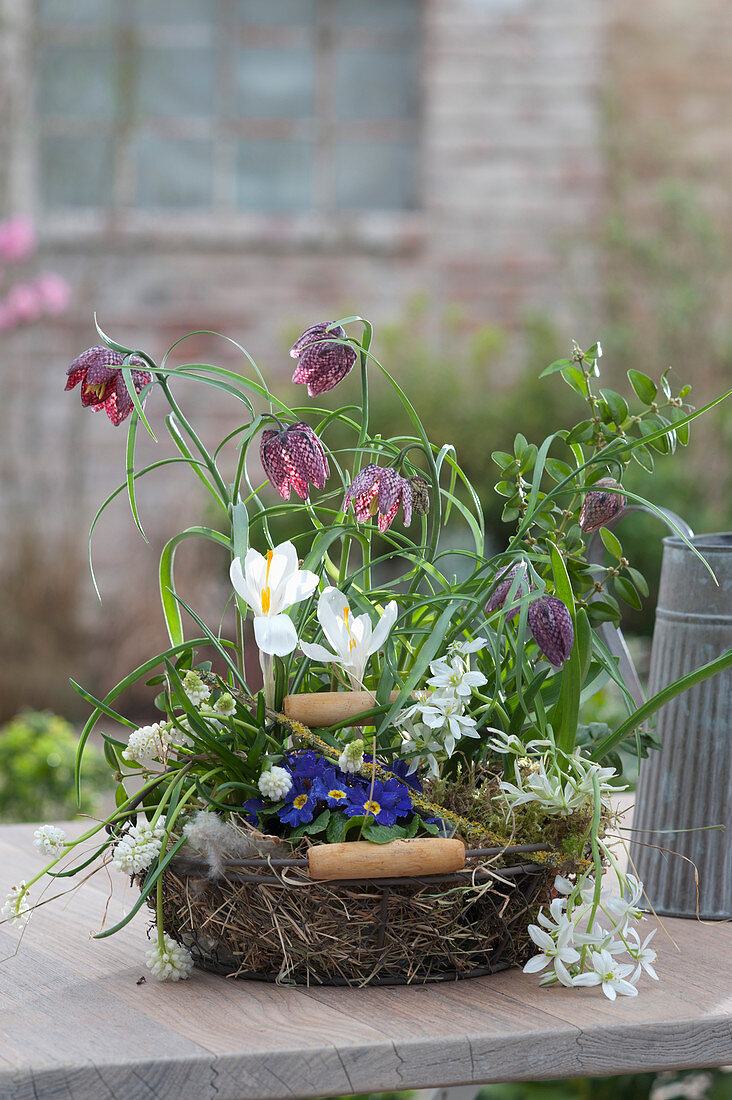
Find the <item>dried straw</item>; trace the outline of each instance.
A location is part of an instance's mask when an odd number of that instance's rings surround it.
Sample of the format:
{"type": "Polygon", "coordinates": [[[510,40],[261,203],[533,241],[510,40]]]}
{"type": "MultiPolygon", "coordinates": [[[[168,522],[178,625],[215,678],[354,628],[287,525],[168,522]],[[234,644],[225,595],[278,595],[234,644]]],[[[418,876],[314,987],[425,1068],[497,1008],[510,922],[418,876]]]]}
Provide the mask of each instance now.
{"type": "Polygon", "coordinates": [[[554,871],[531,864],[506,868],[480,866],[444,876],[341,882],[314,882],[301,867],[254,866],[242,860],[237,871],[232,869],[236,861],[227,861],[226,877],[210,879],[202,862],[177,859],[163,876],[163,919],[166,932],[191,949],[197,965],[232,977],[311,985],[407,984],[449,980],[494,972],[524,961],[531,952],[527,926],[535,918],[538,905],[547,901],[554,871]]]}

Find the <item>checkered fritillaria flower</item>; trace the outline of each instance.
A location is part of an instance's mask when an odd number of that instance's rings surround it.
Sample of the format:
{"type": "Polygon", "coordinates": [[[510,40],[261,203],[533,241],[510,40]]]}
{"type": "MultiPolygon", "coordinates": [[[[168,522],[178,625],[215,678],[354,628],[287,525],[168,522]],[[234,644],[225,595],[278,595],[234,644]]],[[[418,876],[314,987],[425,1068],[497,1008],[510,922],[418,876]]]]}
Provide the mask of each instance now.
{"type": "MultiPolygon", "coordinates": [[[[131,413],[133,405],[121,368],[124,361],[120,354],[106,347],[96,346],[88,349],[75,359],[67,371],[66,390],[71,390],[81,383],[81,404],[95,411],[105,410],[112,423],[117,426],[131,413]]],[[[144,361],[133,355],[129,361],[132,371],[132,380],[137,394],[152,381],[152,374],[144,368],[144,361]]]]}
{"type": "Polygon", "coordinates": [[[531,603],[528,612],[529,627],[539,647],[551,664],[561,667],[570,655],[574,640],[574,630],[570,613],[562,601],[552,596],[543,596],[531,603]]]}
{"type": "Polygon", "coordinates": [[[323,488],[330,472],[326,452],[319,438],[311,428],[302,421],[284,427],[264,430],[260,445],[260,458],[264,471],[283,500],[288,500],[292,489],[303,499],[308,498],[310,483],[319,489],[323,488]]]}
{"type": "MultiPolygon", "coordinates": [[[[524,582],[527,572],[526,564],[520,561],[509,569],[489,597],[485,609],[487,614],[491,614],[503,607],[512,586],[518,575],[522,574],[514,596],[514,601],[521,598],[524,594],[524,582]]],[[[506,618],[509,622],[520,613],[520,607],[516,607],[506,613],[506,618]]],[[[529,577],[528,582],[529,593],[533,590],[533,585],[529,577]]]]}
{"type": "Polygon", "coordinates": [[[586,533],[591,533],[608,524],[621,514],[627,503],[627,499],[623,493],[622,486],[611,478],[602,478],[596,482],[593,488],[586,493],[581,509],[579,519],[579,526],[586,533]]]}
{"type": "Polygon", "coordinates": [[[306,384],[309,397],[317,396],[332,389],[350,372],[356,360],[356,354],[353,348],[337,341],[346,339],[345,330],[339,325],[330,328],[328,322],[322,322],[309,327],[290,348],[290,356],[298,361],[292,377],[292,382],[306,384]]]}
{"type": "Polygon", "coordinates": [[[396,515],[401,500],[403,510],[404,526],[410,526],[412,515],[413,490],[410,483],[393,468],[381,467],[376,464],[369,464],[356,476],[347,491],[343,506],[344,512],[353,501],[355,518],[359,522],[366,522],[378,511],[378,529],[383,533],[388,529],[396,515]]]}

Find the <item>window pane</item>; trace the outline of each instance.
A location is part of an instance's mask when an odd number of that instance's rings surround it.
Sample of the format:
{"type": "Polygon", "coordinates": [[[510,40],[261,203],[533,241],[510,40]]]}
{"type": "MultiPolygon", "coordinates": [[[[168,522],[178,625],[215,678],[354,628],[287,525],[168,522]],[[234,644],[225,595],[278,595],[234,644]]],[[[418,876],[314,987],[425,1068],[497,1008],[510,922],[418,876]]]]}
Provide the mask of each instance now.
{"type": "Polygon", "coordinates": [[[312,206],[312,148],[307,142],[252,139],[239,142],[237,190],[237,201],[240,208],[264,211],[308,211],[312,206]]]}
{"type": "Polygon", "coordinates": [[[401,119],[414,117],[416,113],[416,57],[412,51],[402,50],[358,49],[341,49],[337,57],[336,98],[338,117],[346,119],[401,119]]]}
{"type": "Polygon", "coordinates": [[[112,47],[94,46],[53,46],[40,50],[38,81],[38,108],[41,114],[49,116],[62,116],[80,118],[113,119],[115,112],[115,85],[116,71],[115,54],[112,47]]]}
{"type": "MultiPolygon", "coordinates": [[[[155,23],[180,25],[199,24],[210,25],[215,15],[216,4],[214,0],[138,0],[137,11],[137,21],[148,24],[155,23]]],[[[123,0],[125,5],[129,4],[132,0],[123,0]]]]}
{"type": "Polygon", "coordinates": [[[212,201],[213,159],[212,143],[208,141],[181,139],[160,139],[153,137],[144,137],[137,140],[137,170],[138,174],[137,197],[140,205],[148,207],[189,208],[210,206],[212,201]]]}
{"type": "Polygon", "coordinates": [[[163,117],[211,117],[214,109],[214,55],[212,50],[207,48],[166,49],[162,48],[144,48],[139,51],[139,110],[144,116],[163,117]]]}
{"type": "Polygon", "coordinates": [[[115,0],[38,0],[38,16],[42,21],[50,23],[89,23],[109,25],[116,21],[116,5],[115,0]]]}
{"type": "Polygon", "coordinates": [[[64,137],[50,136],[42,139],[40,161],[40,186],[44,207],[51,209],[78,207],[104,207],[111,204],[113,179],[113,148],[110,139],[95,137],[64,137]]]}
{"type": "Polygon", "coordinates": [[[416,34],[419,18],[419,0],[336,0],[337,22],[344,27],[357,27],[388,31],[408,31],[416,34]]]}
{"type": "Polygon", "coordinates": [[[336,149],[336,203],[339,208],[354,210],[397,210],[408,209],[416,207],[415,152],[412,146],[396,143],[377,142],[369,143],[341,142],[336,149]]]}
{"type": "Polygon", "coordinates": [[[315,21],[315,0],[238,0],[238,16],[241,23],[248,25],[282,25],[302,27],[313,26],[315,21]]]}
{"type": "Polygon", "coordinates": [[[313,110],[314,56],[310,51],[300,49],[284,50],[264,49],[239,49],[237,56],[237,104],[239,116],[247,118],[300,118],[310,116],[313,110]]]}

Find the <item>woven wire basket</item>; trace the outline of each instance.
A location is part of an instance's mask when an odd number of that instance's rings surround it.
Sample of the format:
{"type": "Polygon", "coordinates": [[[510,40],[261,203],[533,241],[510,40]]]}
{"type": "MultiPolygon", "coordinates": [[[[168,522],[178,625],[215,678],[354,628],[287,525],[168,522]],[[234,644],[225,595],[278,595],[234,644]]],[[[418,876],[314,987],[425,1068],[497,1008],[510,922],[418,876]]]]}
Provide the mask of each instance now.
{"type": "Polygon", "coordinates": [[[524,962],[531,952],[527,929],[540,905],[548,901],[555,869],[526,861],[530,852],[547,851],[543,845],[468,850],[465,870],[432,876],[318,882],[308,877],[308,857],[226,860],[222,877],[212,878],[207,863],[180,857],[165,870],[163,880],[163,919],[165,931],[192,951],[196,966],[234,978],[313,985],[391,985],[455,980],[493,973],[524,962]]]}

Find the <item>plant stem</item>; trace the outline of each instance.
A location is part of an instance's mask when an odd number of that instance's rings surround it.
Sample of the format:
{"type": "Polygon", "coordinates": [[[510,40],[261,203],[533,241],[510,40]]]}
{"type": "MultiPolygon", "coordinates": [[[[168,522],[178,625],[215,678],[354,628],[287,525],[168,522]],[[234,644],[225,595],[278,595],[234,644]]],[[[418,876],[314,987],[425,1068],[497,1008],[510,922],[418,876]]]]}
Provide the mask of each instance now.
{"type": "Polygon", "coordinates": [[[228,491],[214,460],[181,410],[176,400],[173,396],[166,377],[162,374],[157,374],[157,379],[176,418],[185,429],[209,470],[218,489],[222,502],[226,507],[230,503],[228,491]]]}

